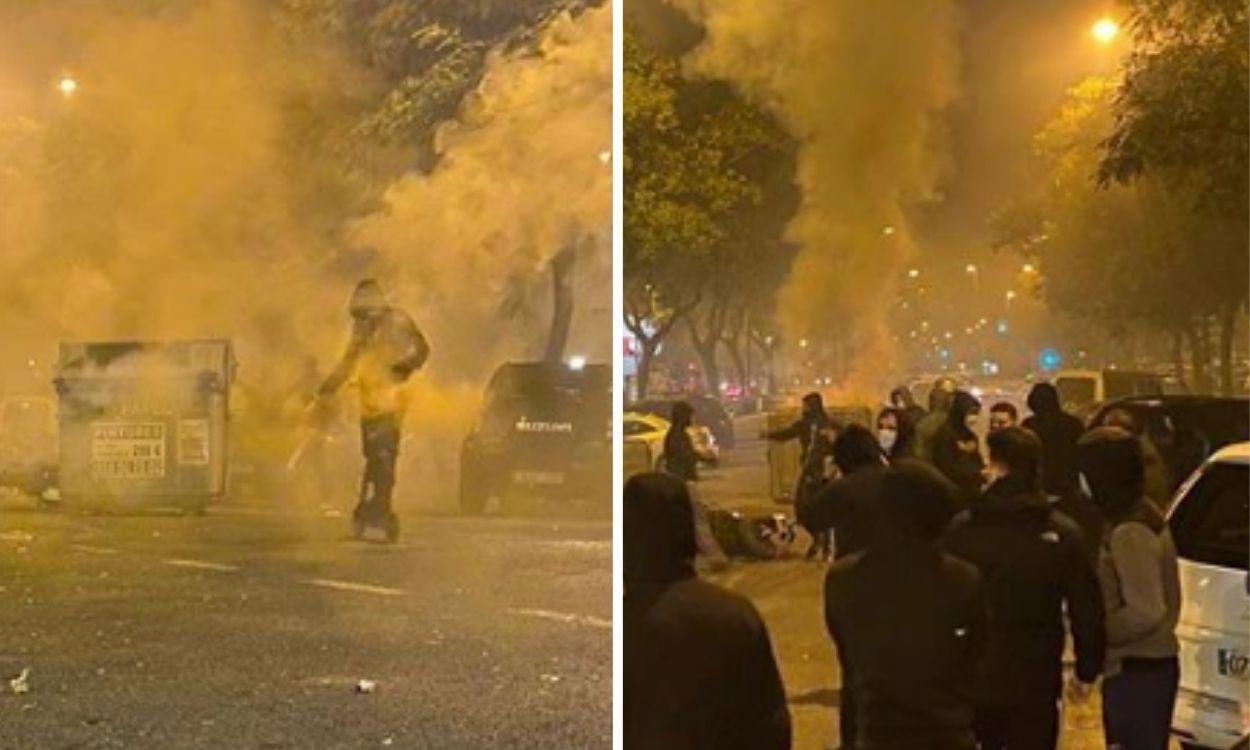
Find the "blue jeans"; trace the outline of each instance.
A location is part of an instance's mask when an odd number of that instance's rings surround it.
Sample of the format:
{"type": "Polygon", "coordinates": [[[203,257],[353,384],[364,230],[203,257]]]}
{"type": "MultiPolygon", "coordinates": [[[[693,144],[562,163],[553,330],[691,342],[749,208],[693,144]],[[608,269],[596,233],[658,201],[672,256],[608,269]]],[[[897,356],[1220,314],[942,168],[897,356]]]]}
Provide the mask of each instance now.
{"type": "Polygon", "coordinates": [[[1125,659],[1120,673],[1104,681],[1102,688],[1104,736],[1108,750],[1167,750],[1172,716],[1177,694],[1179,679],[1179,663],[1176,657],[1160,659],[1125,659]]]}

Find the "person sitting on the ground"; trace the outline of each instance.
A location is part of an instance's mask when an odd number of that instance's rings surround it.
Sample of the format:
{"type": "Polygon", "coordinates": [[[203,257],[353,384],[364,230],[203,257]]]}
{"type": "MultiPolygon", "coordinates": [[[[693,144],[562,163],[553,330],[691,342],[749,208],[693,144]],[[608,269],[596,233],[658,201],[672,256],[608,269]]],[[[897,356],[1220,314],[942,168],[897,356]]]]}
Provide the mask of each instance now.
{"type": "Polygon", "coordinates": [[[785,750],[791,745],[791,726],[785,695],[766,626],[754,606],[747,599],[696,577],[693,564],[696,551],[692,505],[684,482],[662,473],[645,473],[629,478],[623,492],[624,578],[623,636],[624,656],[624,746],[629,750],[785,750]]]}
{"type": "Polygon", "coordinates": [[[825,618],[836,647],[843,675],[843,689],[851,688],[855,708],[842,718],[842,747],[860,750],[974,750],[972,684],[986,617],[981,598],[981,577],[973,565],[941,551],[934,544],[953,513],[955,488],[931,467],[911,458],[888,467],[883,476],[879,527],[867,549],[833,563],[825,581],[825,618]]]}

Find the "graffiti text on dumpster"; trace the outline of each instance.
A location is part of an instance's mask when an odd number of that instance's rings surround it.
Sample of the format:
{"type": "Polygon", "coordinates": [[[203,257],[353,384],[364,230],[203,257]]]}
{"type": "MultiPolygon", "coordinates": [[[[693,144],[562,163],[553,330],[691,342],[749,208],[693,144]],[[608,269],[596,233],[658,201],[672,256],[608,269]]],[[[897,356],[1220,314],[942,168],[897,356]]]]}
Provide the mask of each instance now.
{"type": "Polygon", "coordinates": [[[93,478],[101,479],[155,478],[165,476],[165,425],[161,423],[93,423],[91,453],[93,478]]]}

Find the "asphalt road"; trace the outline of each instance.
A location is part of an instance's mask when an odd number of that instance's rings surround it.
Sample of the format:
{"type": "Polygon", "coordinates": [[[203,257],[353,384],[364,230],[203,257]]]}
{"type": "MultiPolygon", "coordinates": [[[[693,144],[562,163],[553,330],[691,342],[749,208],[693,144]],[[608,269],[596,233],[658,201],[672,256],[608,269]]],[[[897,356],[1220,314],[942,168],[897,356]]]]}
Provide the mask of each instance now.
{"type": "MultiPolygon", "coordinates": [[[[801,558],[807,547],[807,538],[801,534],[786,557],[773,561],[733,560],[725,570],[703,572],[708,578],[752,599],[767,623],[788,696],[794,730],[794,750],[824,750],[837,747],[838,703],[841,678],[834,650],[823,620],[823,582],[826,564],[801,558]]],[[[721,466],[701,473],[700,496],[708,505],[747,512],[771,513],[791,508],[774,504],[768,497],[768,471],[765,441],[758,438],[763,420],[749,416],[736,421],[737,447],[722,454],[721,466]]],[[[1064,750],[1094,750],[1103,746],[1096,701],[1067,712],[1060,748],[1064,750]]],[[[900,603],[900,616],[906,616],[906,603],[900,603]]]]}
{"type": "Polygon", "coordinates": [[[609,748],[611,744],[611,523],[606,519],[404,517],[404,537],[396,546],[351,540],[339,514],[222,508],[200,518],[162,515],[90,516],[31,510],[27,502],[0,501],[0,676],[0,748],[7,750],[114,748],[467,748],[609,748]],[[28,669],[28,692],[15,692],[8,680],[28,669]],[[357,692],[359,680],[374,681],[372,692],[357,692]]]}

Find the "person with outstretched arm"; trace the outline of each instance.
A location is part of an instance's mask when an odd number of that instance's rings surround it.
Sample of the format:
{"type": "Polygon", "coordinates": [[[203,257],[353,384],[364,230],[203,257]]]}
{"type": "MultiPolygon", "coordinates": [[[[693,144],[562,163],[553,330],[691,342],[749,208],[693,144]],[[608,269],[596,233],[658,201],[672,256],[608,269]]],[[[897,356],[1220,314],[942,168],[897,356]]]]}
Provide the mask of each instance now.
{"type": "Polygon", "coordinates": [[[332,397],[350,378],[354,380],[359,390],[362,444],[365,463],[359,497],[353,513],[353,529],[358,537],[367,526],[381,525],[392,542],[398,538],[399,524],[392,507],[395,471],[407,401],[406,382],[428,359],[430,349],[423,335],[407,312],[389,305],[377,280],[367,279],[357,284],[349,302],[349,311],[353,321],[352,333],[344,354],[318,391],[320,398],[332,397]]]}

